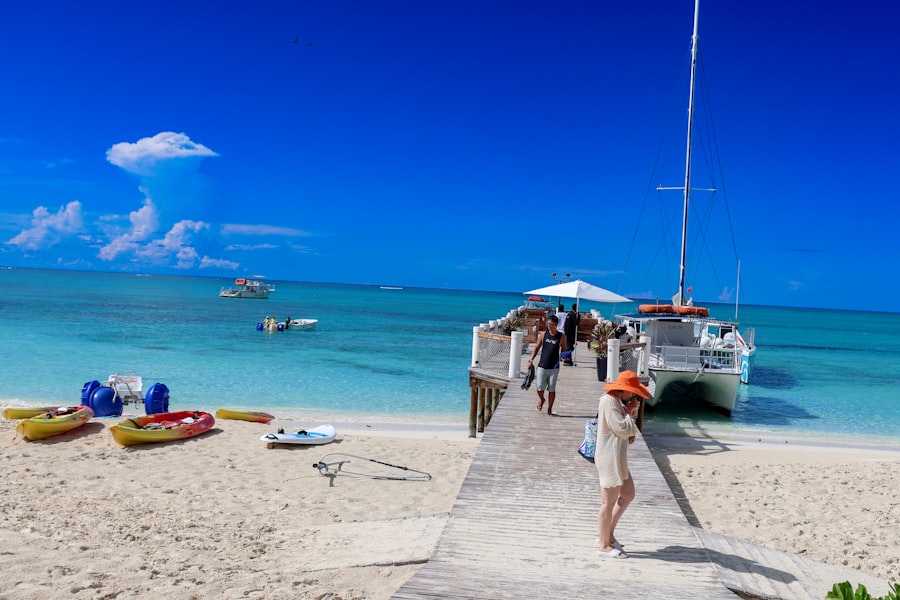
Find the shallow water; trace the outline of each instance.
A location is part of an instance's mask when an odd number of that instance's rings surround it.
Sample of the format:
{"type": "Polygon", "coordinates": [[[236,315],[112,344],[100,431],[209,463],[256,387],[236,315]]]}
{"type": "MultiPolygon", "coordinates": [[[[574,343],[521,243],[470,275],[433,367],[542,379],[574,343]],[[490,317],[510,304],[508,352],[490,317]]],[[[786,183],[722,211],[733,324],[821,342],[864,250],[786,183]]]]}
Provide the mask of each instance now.
{"type": "MultiPolygon", "coordinates": [[[[376,286],[280,282],[269,300],[222,299],[216,293],[232,281],[211,278],[8,269],[0,271],[0,334],[3,339],[0,404],[71,404],[77,402],[84,383],[116,372],[135,371],[143,377],[145,390],[154,381],[164,382],[171,390],[170,408],[213,409],[220,406],[286,412],[292,415],[322,414],[384,421],[466,423],[469,405],[468,372],[473,326],[501,317],[523,302],[522,294],[410,288],[389,291],[376,286]],[[266,316],[319,319],[316,330],[267,333],[254,328],[266,316]]],[[[738,402],[731,418],[690,406],[664,405],[646,417],[649,424],[733,431],[750,435],[783,432],[804,432],[824,437],[900,439],[900,314],[749,306],[740,308],[742,324],[756,328],[758,349],[750,386],[740,385],[738,402]]],[[[711,306],[713,316],[733,317],[733,306],[711,306]]],[[[612,307],[582,302],[582,309],[597,308],[609,316],[612,307]]],[[[634,308],[618,305],[618,313],[634,308]]]]}

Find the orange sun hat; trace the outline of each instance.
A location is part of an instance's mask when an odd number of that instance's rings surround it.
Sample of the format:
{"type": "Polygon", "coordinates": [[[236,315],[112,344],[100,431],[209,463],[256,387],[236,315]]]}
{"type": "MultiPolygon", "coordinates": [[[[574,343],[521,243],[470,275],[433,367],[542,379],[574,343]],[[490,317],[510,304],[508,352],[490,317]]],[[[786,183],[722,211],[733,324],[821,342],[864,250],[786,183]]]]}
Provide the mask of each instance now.
{"type": "Polygon", "coordinates": [[[644,398],[648,398],[652,395],[648,388],[641,383],[636,373],[629,370],[620,373],[616,381],[612,382],[606,384],[603,389],[608,391],[617,390],[621,390],[631,392],[644,398]]]}

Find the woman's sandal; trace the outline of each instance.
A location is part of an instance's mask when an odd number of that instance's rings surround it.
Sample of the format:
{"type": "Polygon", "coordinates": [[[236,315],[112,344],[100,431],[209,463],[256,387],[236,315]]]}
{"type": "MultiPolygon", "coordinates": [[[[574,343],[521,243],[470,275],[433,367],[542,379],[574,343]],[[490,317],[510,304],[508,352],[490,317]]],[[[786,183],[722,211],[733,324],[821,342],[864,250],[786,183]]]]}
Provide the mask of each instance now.
{"type": "MultiPolygon", "coordinates": [[[[621,551],[624,551],[624,547],[621,543],[616,540],[617,541],[613,541],[612,546],[615,549],[617,549],[621,551]]],[[[600,538],[598,537],[597,536],[596,541],[598,543],[600,542],[600,538]]]]}
{"type": "Polygon", "coordinates": [[[596,552],[600,555],[613,558],[622,559],[628,558],[628,555],[623,551],[617,548],[614,548],[610,551],[606,552],[599,550],[596,552]]]}

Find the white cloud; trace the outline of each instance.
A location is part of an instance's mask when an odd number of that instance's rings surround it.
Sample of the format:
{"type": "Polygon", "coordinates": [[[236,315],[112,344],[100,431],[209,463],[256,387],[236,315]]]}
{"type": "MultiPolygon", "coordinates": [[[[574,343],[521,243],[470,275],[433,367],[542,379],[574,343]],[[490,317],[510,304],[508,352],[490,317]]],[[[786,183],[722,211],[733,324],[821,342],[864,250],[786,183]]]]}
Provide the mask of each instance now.
{"type": "Polygon", "coordinates": [[[273,249],[276,249],[280,246],[271,244],[265,243],[263,244],[232,244],[225,247],[225,251],[249,251],[273,249]]]}
{"type": "Polygon", "coordinates": [[[57,266],[64,268],[78,268],[87,269],[92,267],[94,265],[89,261],[84,259],[76,258],[78,259],[67,260],[61,257],[58,257],[56,262],[57,266]]]}
{"type": "Polygon", "coordinates": [[[55,213],[51,213],[46,207],[40,206],[33,211],[30,228],[25,229],[5,243],[23,250],[39,250],[52,246],[65,238],[79,233],[83,225],[82,207],[80,201],[71,201],[55,213]]]}
{"type": "MultiPolygon", "coordinates": [[[[34,210],[29,223],[27,215],[17,214],[3,219],[9,235],[17,234],[0,247],[14,251],[27,252],[46,249],[68,238],[87,247],[95,247],[98,257],[105,262],[122,261],[131,263],[182,268],[237,268],[239,263],[214,257],[217,240],[210,233],[210,226],[203,216],[204,209],[214,198],[197,168],[203,158],[218,156],[213,150],[191,140],[185,133],[162,132],[133,143],[125,142],[115,144],[105,153],[108,162],[140,177],[140,191],[146,196],[142,206],[126,215],[116,214],[103,215],[84,227],[81,202],[73,201],[52,214],[44,205],[34,210]]],[[[72,160],[64,158],[45,166],[51,168],[72,160]]],[[[281,235],[298,235],[303,232],[282,230],[281,235]]]]}
{"type": "Polygon", "coordinates": [[[222,235],[276,236],[302,237],[311,235],[309,233],[301,230],[276,226],[264,225],[238,224],[224,224],[221,229],[222,235]]]}
{"type": "Polygon", "coordinates": [[[111,163],[139,176],[151,176],[155,174],[160,163],[177,158],[200,158],[218,156],[218,154],[205,146],[194,142],[185,133],[161,132],[152,137],[143,138],[134,143],[122,142],[113,145],[107,152],[107,160],[111,163]]]}
{"type": "Polygon", "coordinates": [[[109,261],[124,253],[137,250],[142,242],[150,238],[157,230],[159,226],[157,209],[152,201],[148,196],[145,200],[143,207],[136,211],[132,211],[129,215],[129,220],[131,224],[131,229],[123,234],[113,237],[111,241],[100,249],[99,256],[102,260],[109,261]]]}
{"type": "Polygon", "coordinates": [[[99,255],[102,260],[110,261],[124,254],[131,254],[137,261],[158,265],[170,265],[180,269],[188,269],[192,267],[234,269],[239,268],[239,263],[223,259],[217,259],[201,253],[197,248],[198,243],[203,242],[203,234],[211,229],[208,223],[192,220],[183,220],[176,223],[161,237],[151,239],[158,229],[158,215],[153,201],[147,197],[144,207],[129,214],[131,229],[115,237],[105,246],[101,248],[99,255]]]}
{"type": "Polygon", "coordinates": [[[237,269],[240,265],[240,263],[223,259],[214,259],[207,256],[203,256],[200,261],[199,268],[237,269]]]}
{"type": "Polygon", "coordinates": [[[190,268],[199,260],[199,254],[194,246],[193,238],[195,234],[209,229],[209,225],[199,221],[184,220],[176,223],[161,239],[157,239],[141,247],[136,251],[136,255],[152,262],[161,263],[167,262],[174,257],[176,268],[190,268]]]}

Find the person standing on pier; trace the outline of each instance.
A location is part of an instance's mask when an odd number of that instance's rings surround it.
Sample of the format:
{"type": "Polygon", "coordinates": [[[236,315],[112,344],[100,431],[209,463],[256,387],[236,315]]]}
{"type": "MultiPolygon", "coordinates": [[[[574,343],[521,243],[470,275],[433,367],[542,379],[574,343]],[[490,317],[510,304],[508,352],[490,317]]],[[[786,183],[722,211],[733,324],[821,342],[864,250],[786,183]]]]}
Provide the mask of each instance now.
{"type": "MultiPolygon", "coordinates": [[[[573,350],[577,342],[577,332],[580,321],[580,316],[577,309],[577,304],[572,304],[571,309],[566,315],[565,321],[562,321],[560,326],[563,330],[567,341],[569,350],[573,350]]],[[[568,366],[574,366],[574,362],[571,355],[563,363],[568,366]]]]}
{"type": "Polygon", "coordinates": [[[564,305],[561,303],[559,303],[556,314],[558,321],[558,326],[559,330],[565,333],[566,329],[565,325],[567,316],[564,305]]]}
{"type": "Polygon", "coordinates": [[[568,349],[566,337],[558,328],[559,320],[555,315],[550,315],[547,320],[547,331],[538,339],[528,364],[529,369],[538,353],[541,353],[536,371],[537,393],[539,400],[536,406],[538,412],[542,411],[545,400],[544,393],[547,389],[547,414],[552,415],[553,406],[556,396],[556,385],[559,372],[560,354],[568,349]]]}
{"type": "Polygon", "coordinates": [[[634,482],[628,469],[627,456],[628,445],[634,441],[637,430],[635,419],[640,406],[640,398],[649,398],[652,394],[640,381],[635,372],[626,370],[620,373],[617,380],[604,385],[606,392],[600,397],[598,411],[598,431],[595,458],[601,489],[601,504],[598,514],[599,542],[598,554],[614,558],[629,558],[615,536],[615,528],[620,518],[635,496],[634,482]]]}

